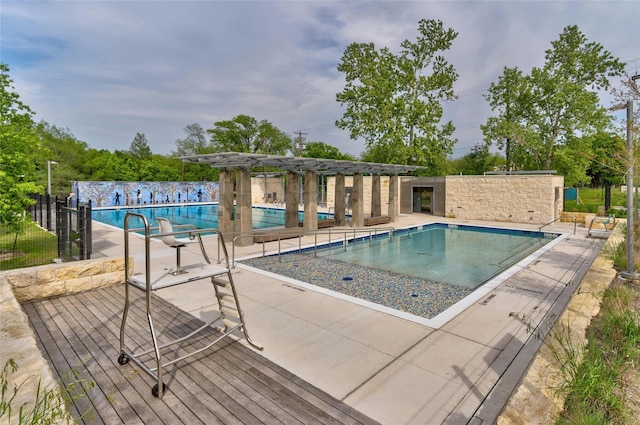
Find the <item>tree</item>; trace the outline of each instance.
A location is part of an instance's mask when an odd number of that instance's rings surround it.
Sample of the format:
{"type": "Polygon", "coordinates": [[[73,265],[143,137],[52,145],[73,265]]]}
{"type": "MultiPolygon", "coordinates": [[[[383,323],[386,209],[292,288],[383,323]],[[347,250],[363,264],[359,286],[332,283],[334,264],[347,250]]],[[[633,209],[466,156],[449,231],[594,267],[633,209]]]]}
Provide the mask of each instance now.
{"type": "Polygon", "coordinates": [[[494,171],[499,168],[503,168],[506,160],[501,156],[497,154],[491,154],[487,145],[485,144],[478,144],[473,147],[470,153],[458,159],[452,161],[451,170],[453,174],[477,175],[481,175],[488,171],[494,171]]]}
{"type": "Polygon", "coordinates": [[[206,130],[211,134],[211,143],[214,151],[221,152],[261,153],[265,154],[284,155],[292,146],[291,138],[285,133],[278,129],[269,122],[265,120],[258,122],[255,118],[245,115],[239,115],[231,120],[219,121],[214,123],[215,128],[206,130]]]}
{"type": "Polygon", "coordinates": [[[486,98],[494,111],[498,112],[498,117],[490,117],[482,128],[487,145],[493,143],[507,151],[509,163],[516,169],[556,169],[565,175],[567,185],[588,182],[586,173],[591,149],[589,136],[605,129],[611,121],[606,109],[600,105],[597,91],[609,88],[609,77],[622,75],[624,65],[598,43],[589,42],[576,26],[567,26],[559,37],[545,53],[545,65],[541,68],[533,68],[530,74],[524,75],[516,68],[506,68],[497,83],[491,84],[486,98]]]}
{"type": "Polygon", "coordinates": [[[152,158],[143,161],[140,167],[139,175],[138,179],[141,181],[178,181],[180,178],[180,165],[178,161],[174,159],[168,158],[162,155],[153,155],[152,158]]]}
{"type": "Polygon", "coordinates": [[[27,206],[34,202],[27,196],[31,193],[42,192],[44,188],[35,184],[35,155],[40,149],[38,138],[34,130],[33,113],[28,106],[21,101],[18,93],[14,91],[13,82],[9,75],[9,66],[0,63],[0,228],[7,231],[15,232],[16,236],[23,230],[28,218],[24,213],[27,206]]]}
{"type": "Polygon", "coordinates": [[[355,161],[356,159],[353,155],[341,153],[338,148],[335,147],[322,142],[317,141],[315,142],[310,142],[306,144],[304,153],[302,156],[306,157],[327,159],[346,160],[355,161]]]}
{"type": "Polygon", "coordinates": [[[130,153],[139,159],[151,158],[152,152],[147,142],[146,137],[144,133],[137,133],[133,140],[130,147],[130,153]]]}
{"type": "Polygon", "coordinates": [[[174,156],[187,156],[203,154],[213,152],[206,138],[205,130],[197,123],[193,123],[184,127],[184,130],[187,135],[184,139],[176,139],[176,149],[173,153],[174,156]]]}
{"type": "Polygon", "coordinates": [[[116,151],[112,153],[106,150],[102,150],[99,155],[95,157],[91,165],[94,171],[90,179],[98,181],[138,181],[140,161],[136,160],[130,152],[116,151]]]}
{"type": "Polygon", "coordinates": [[[608,133],[598,133],[592,137],[593,154],[591,160],[587,173],[590,176],[592,185],[600,187],[613,185],[624,184],[624,177],[626,170],[625,166],[626,162],[626,143],[624,139],[608,133]]]}
{"type": "Polygon", "coordinates": [[[37,160],[38,184],[46,184],[48,178],[46,164],[49,160],[56,161],[55,172],[51,173],[52,194],[67,197],[70,187],[69,182],[73,180],[87,180],[85,168],[89,159],[86,143],[77,139],[69,129],[58,127],[41,120],[35,128],[36,133],[40,141],[42,148],[37,160]]]}
{"type": "Polygon", "coordinates": [[[338,66],[339,71],[345,73],[346,83],[344,90],[336,95],[337,102],[346,107],[343,117],[335,123],[340,129],[349,129],[351,139],[364,138],[369,154],[381,162],[429,166],[433,174],[439,174],[446,162],[446,156],[451,153],[455,140],[451,138],[455,126],[450,122],[444,123],[438,128],[443,112],[440,101],[454,99],[453,84],[459,75],[440,53],[449,49],[457,34],[453,29],[444,29],[442,21],[422,19],[418,25],[418,36],[415,42],[403,40],[399,54],[395,54],[385,47],[377,50],[373,43],[353,43],[347,47],[338,66]]]}

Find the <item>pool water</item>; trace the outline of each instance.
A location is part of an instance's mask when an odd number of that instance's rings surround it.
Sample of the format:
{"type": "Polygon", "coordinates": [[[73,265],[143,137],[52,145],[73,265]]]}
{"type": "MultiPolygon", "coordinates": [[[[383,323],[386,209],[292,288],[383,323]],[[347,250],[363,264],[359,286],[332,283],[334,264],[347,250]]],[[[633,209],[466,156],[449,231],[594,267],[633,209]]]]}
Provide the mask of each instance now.
{"type": "Polygon", "coordinates": [[[268,275],[273,274],[294,285],[323,293],[435,328],[442,326],[474,302],[487,294],[520,268],[533,261],[562,239],[562,234],[435,223],[408,229],[396,230],[392,238],[387,235],[350,241],[346,244],[342,242],[333,242],[330,247],[317,249],[308,247],[285,254],[243,259],[239,264],[268,275]]]}
{"type": "Polygon", "coordinates": [[[349,263],[465,287],[473,289],[534,252],[557,236],[538,232],[486,228],[471,226],[451,226],[439,224],[426,226],[419,230],[397,234],[390,241],[386,238],[370,243],[366,241],[350,244],[347,250],[338,247],[318,251],[318,255],[349,263]]]}
{"type": "MultiPolygon", "coordinates": [[[[120,228],[124,228],[124,218],[128,212],[143,214],[150,222],[151,226],[157,226],[156,217],[165,217],[173,224],[191,224],[199,228],[218,228],[218,204],[200,204],[198,205],[158,206],[152,206],[137,208],[97,209],[92,210],[92,219],[107,224],[120,228]]],[[[254,229],[258,229],[285,226],[286,211],[281,209],[258,207],[252,207],[252,224],[254,229]]],[[[332,218],[333,214],[318,213],[318,220],[332,218]]],[[[304,213],[299,211],[299,221],[303,221],[304,213]]]]}

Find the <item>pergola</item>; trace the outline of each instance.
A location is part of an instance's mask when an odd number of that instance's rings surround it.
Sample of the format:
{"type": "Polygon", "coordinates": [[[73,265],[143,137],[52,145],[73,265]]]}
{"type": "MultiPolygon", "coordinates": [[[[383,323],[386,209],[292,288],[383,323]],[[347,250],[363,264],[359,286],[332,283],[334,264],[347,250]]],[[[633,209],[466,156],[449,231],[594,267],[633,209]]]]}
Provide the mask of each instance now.
{"type": "Polygon", "coordinates": [[[220,169],[219,220],[219,229],[224,233],[232,233],[234,229],[234,198],[233,171],[237,169],[236,200],[236,213],[235,220],[239,225],[239,233],[252,233],[251,199],[251,167],[274,167],[287,172],[285,192],[286,216],[285,227],[298,227],[298,175],[304,175],[304,230],[316,230],[318,226],[317,219],[317,173],[336,174],[335,195],[335,219],[338,226],[346,226],[345,175],[353,175],[352,210],[352,227],[360,227],[364,226],[363,174],[372,174],[372,216],[381,216],[380,175],[385,174],[390,176],[389,189],[389,215],[392,221],[396,221],[399,214],[399,176],[425,167],[352,161],[230,152],[180,157],[183,162],[207,164],[220,169]]]}

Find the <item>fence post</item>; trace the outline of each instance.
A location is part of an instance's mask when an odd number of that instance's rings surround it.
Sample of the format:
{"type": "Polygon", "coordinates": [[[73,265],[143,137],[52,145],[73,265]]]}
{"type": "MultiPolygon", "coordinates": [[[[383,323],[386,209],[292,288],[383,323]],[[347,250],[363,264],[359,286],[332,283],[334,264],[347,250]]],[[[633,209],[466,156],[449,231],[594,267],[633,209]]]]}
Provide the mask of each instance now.
{"type": "Polygon", "coordinates": [[[51,220],[51,198],[50,194],[47,193],[45,198],[46,202],[46,227],[48,231],[52,231],[51,220]]]}
{"type": "Polygon", "coordinates": [[[85,224],[86,233],[85,234],[86,259],[91,259],[92,249],[92,204],[89,202],[86,209],[85,224]]]}
{"type": "Polygon", "coordinates": [[[63,207],[63,201],[57,201],[56,204],[56,233],[58,245],[58,258],[62,260],[65,250],[66,233],[68,230],[66,224],[66,213],[63,207]]]}

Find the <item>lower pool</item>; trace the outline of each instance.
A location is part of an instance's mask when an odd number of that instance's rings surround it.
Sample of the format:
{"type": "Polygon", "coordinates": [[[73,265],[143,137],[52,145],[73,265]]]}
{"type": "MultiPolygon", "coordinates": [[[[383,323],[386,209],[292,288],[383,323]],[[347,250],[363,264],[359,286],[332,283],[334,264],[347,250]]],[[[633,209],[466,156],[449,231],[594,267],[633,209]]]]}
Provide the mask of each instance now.
{"type": "MultiPolygon", "coordinates": [[[[156,217],[164,217],[174,224],[191,224],[199,228],[218,228],[218,204],[213,202],[208,204],[186,205],[150,206],[134,208],[96,209],[92,210],[92,219],[100,222],[120,228],[124,228],[124,218],[128,212],[132,212],[144,215],[149,220],[151,225],[156,226],[156,217]]],[[[253,206],[252,211],[252,224],[254,229],[258,229],[285,226],[286,213],[284,209],[257,207],[253,206]]],[[[334,214],[318,213],[318,220],[332,218],[334,214]]],[[[304,213],[299,211],[299,221],[303,221],[304,213]]]]}
{"type": "Polygon", "coordinates": [[[335,243],[323,249],[296,250],[286,255],[243,259],[240,264],[288,278],[293,283],[306,288],[323,292],[434,327],[440,326],[468,305],[486,294],[524,265],[528,264],[556,243],[561,234],[530,231],[435,223],[414,228],[395,231],[393,237],[363,238],[345,243],[335,243]]]}

